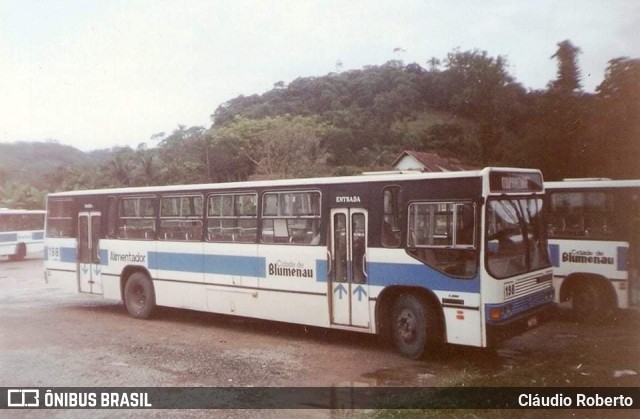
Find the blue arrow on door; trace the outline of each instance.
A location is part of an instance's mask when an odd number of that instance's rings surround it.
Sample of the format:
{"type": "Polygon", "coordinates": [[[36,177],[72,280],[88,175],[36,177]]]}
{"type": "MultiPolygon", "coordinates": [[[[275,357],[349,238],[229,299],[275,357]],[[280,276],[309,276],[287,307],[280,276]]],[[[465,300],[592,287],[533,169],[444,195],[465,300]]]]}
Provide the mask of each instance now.
{"type": "Polygon", "coordinates": [[[344,294],[342,293],[347,294],[347,291],[345,287],[341,284],[340,284],[334,289],[334,293],[338,292],[339,298],[340,299],[342,299],[343,295],[344,294]]]}
{"type": "Polygon", "coordinates": [[[81,269],[84,274],[86,274],[89,270],[87,266],[88,265],[85,265],[83,264],[81,269]]]}
{"type": "Polygon", "coordinates": [[[358,296],[358,301],[361,301],[363,294],[366,298],[367,294],[366,291],[364,289],[361,285],[359,285],[354,289],[353,294],[358,296]]]}
{"type": "Polygon", "coordinates": [[[94,265],[94,270],[93,272],[97,275],[101,274],[100,273],[100,267],[101,266],[97,265],[95,267],[94,265]]]}

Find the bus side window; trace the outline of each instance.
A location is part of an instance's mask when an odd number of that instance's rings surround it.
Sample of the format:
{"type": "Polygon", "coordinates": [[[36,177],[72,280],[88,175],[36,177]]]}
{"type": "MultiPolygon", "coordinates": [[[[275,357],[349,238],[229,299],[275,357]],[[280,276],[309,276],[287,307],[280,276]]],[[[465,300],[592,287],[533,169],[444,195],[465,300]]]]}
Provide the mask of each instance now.
{"type": "Polygon", "coordinates": [[[612,238],[616,235],[617,221],[620,217],[616,215],[613,194],[607,191],[564,191],[550,193],[550,211],[548,226],[549,236],[554,237],[600,239],[612,238]]]}
{"type": "Polygon", "coordinates": [[[48,202],[47,229],[47,237],[59,237],[70,238],[75,237],[74,214],[73,200],[57,199],[53,199],[48,202]]]}
{"type": "Polygon", "coordinates": [[[209,195],[207,203],[207,231],[205,239],[210,242],[227,242],[254,243],[257,238],[257,193],[236,193],[234,194],[221,194],[209,195]]]}
{"type": "Polygon", "coordinates": [[[155,205],[156,201],[156,197],[136,197],[128,198],[129,197],[120,199],[119,212],[119,221],[118,238],[129,239],[156,240],[156,234],[155,205]]]}
{"type": "Polygon", "coordinates": [[[158,240],[186,241],[200,241],[202,237],[202,229],[203,197],[200,195],[186,195],[184,196],[166,196],[161,198],[160,203],[160,222],[158,240]]]}
{"type": "Polygon", "coordinates": [[[319,191],[273,191],[264,193],[263,198],[261,243],[275,243],[305,245],[320,245],[321,195],[319,191]]]}
{"type": "Polygon", "coordinates": [[[475,208],[472,202],[418,202],[409,204],[407,252],[412,256],[426,264],[451,276],[465,278],[471,278],[477,274],[477,255],[475,240],[475,208]]]}
{"type": "Polygon", "coordinates": [[[563,216],[556,214],[549,214],[548,228],[549,236],[553,237],[559,235],[565,231],[566,225],[565,221],[563,216]]]}
{"type": "Polygon", "coordinates": [[[401,243],[400,216],[400,193],[401,189],[397,186],[385,188],[383,192],[383,215],[382,238],[382,244],[386,247],[398,247],[401,243]]]}

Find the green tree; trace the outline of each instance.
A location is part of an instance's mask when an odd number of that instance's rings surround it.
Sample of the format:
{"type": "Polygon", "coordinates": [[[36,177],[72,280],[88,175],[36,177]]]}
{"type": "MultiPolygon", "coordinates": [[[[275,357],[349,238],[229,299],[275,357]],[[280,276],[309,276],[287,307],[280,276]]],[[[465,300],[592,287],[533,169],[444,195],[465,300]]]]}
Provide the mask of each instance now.
{"type": "Polygon", "coordinates": [[[553,91],[558,91],[566,95],[572,95],[581,91],[580,72],[577,60],[577,56],[581,52],[580,48],[573,45],[570,40],[565,40],[557,44],[558,48],[556,52],[550,58],[558,58],[558,64],[557,79],[549,84],[549,89],[553,91]]]}
{"type": "Polygon", "coordinates": [[[265,122],[260,120],[254,120],[241,117],[236,117],[233,122],[222,125],[215,125],[207,131],[205,135],[210,164],[208,171],[213,180],[222,182],[247,180],[255,172],[256,164],[255,158],[259,135],[264,129],[265,122]]]}
{"type": "Polygon", "coordinates": [[[328,171],[326,164],[328,155],[322,144],[322,136],[326,130],[325,126],[310,118],[295,117],[290,119],[284,118],[275,118],[272,124],[263,134],[258,150],[258,156],[256,174],[270,178],[313,177],[312,176],[326,175],[328,171]]]}
{"type": "Polygon", "coordinates": [[[145,186],[157,184],[160,182],[160,169],[157,163],[158,157],[157,158],[158,153],[156,149],[149,149],[145,143],[140,143],[132,156],[135,166],[132,172],[133,180],[134,184],[138,186],[145,186]]]}
{"type": "Polygon", "coordinates": [[[329,173],[326,164],[328,155],[322,141],[330,127],[314,118],[302,117],[280,116],[272,118],[256,119],[238,118],[231,123],[219,128],[214,126],[207,134],[210,149],[218,151],[217,156],[231,163],[223,167],[223,176],[234,179],[247,177],[254,175],[263,178],[280,178],[316,176],[329,173]]]}
{"type": "Polygon", "coordinates": [[[581,51],[568,40],[558,43],[558,51],[550,58],[558,59],[558,78],[550,84],[541,108],[544,112],[542,119],[538,121],[542,128],[548,130],[543,142],[543,148],[548,154],[542,164],[546,169],[545,175],[552,179],[557,179],[567,177],[585,176],[585,161],[589,142],[586,132],[586,126],[591,100],[590,96],[582,93],[580,83],[580,71],[577,61],[577,55],[581,51]]]}
{"type": "Polygon", "coordinates": [[[0,207],[4,207],[16,209],[44,209],[45,207],[46,191],[39,190],[27,184],[10,181],[4,184],[0,189],[0,207]]]}
{"type": "Polygon", "coordinates": [[[480,148],[480,159],[483,164],[488,164],[500,160],[500,144],[507,135],[513,118],[521,109],[525,91],[508,73],[506,60],[502,57],[495,58],[488,56],[487,51],[474,51],[463,52],[457,51],[449,54],[445,62],[446,71],[443,81],[448,89],[449,105],[453,111],[462,116],[479,121],[476,134],[480,148]]]}
{"type": "Polygon", "coordinates": [[[111,181],[109,186],[134,186],[134,181],[133,172],[135,168],[135,160],[133,150],[129,146],[118,150],[106,164],[104,168],[105,173],[111,181]]]}
{"type": "Polygon", "coordinates": [[[598,168],[599,175],[616,178],[640,178],[640,167],[637,162],[640,155],[640,91],[640,59],[622,57],[610,60],[603,81],[597,88],[597,100],[592,119],[592,146],[590,162],[593,167],[598,168]]]}
{"type": "Polygon", "coordinates": [[[555,91],[539,91],[528,94],[528,113],[519,130],[521,137],[508,146],[508,151],[504,152],[512,157],[510,163],[517,166],[540,168],[547,180],[558,180],[568,177],[589,177],[591,168],[585,162],[586,151],[588,147],[589,139],[587,133],[587,125],[590,121],[589,116],[592,99],[589,95],[573,96],[567,96],[555,91]]]}
{"type": "MultiPolygon", "coordinates": [[[[162,139],[158,145],[157,156],[159,169],[155,178],[157,183],[166,184],[193,183],[200,183],[209,181],[207,167],[207,142],[204,134],[206,130],[201,126],[193,126],[188,128],[180,124],[170,135],[162,139]]],[[[142,153],[145,158],[145,164],[150,166],[147,170],[153,170],[153,161],[149,161],[148,154],[142,153]]]]}

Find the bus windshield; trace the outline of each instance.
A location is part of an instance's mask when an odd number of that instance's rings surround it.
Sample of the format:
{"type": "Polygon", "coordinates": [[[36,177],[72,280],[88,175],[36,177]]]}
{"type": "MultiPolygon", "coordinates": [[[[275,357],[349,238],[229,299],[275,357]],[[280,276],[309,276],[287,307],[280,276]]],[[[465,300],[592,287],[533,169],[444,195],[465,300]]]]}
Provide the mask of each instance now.
{"type": "Polygon", "coordinates": [[[488,200],[486,223],[486,263],[488,272],[495,278],[505,278],[550,266],[550,262],[547,251],[547,243],[542,216],[543,199],[539,198],[501,198],[488,200]]]}

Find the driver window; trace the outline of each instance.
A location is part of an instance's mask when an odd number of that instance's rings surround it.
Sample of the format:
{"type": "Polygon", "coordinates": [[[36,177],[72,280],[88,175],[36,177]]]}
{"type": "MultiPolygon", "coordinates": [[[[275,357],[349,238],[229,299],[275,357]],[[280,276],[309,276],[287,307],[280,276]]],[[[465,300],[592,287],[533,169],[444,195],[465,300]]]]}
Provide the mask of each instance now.
{"type": "Polygon", "coordinates": [[[407,252],[412,256],[430,266],[451,276],[469,278],[475,276],[477,269],[477,251],[475,247],[475,208],[473,203],[441,202],[420,202],[409,205],[408,234],[407,240],[408,246],[407,252]]]}

